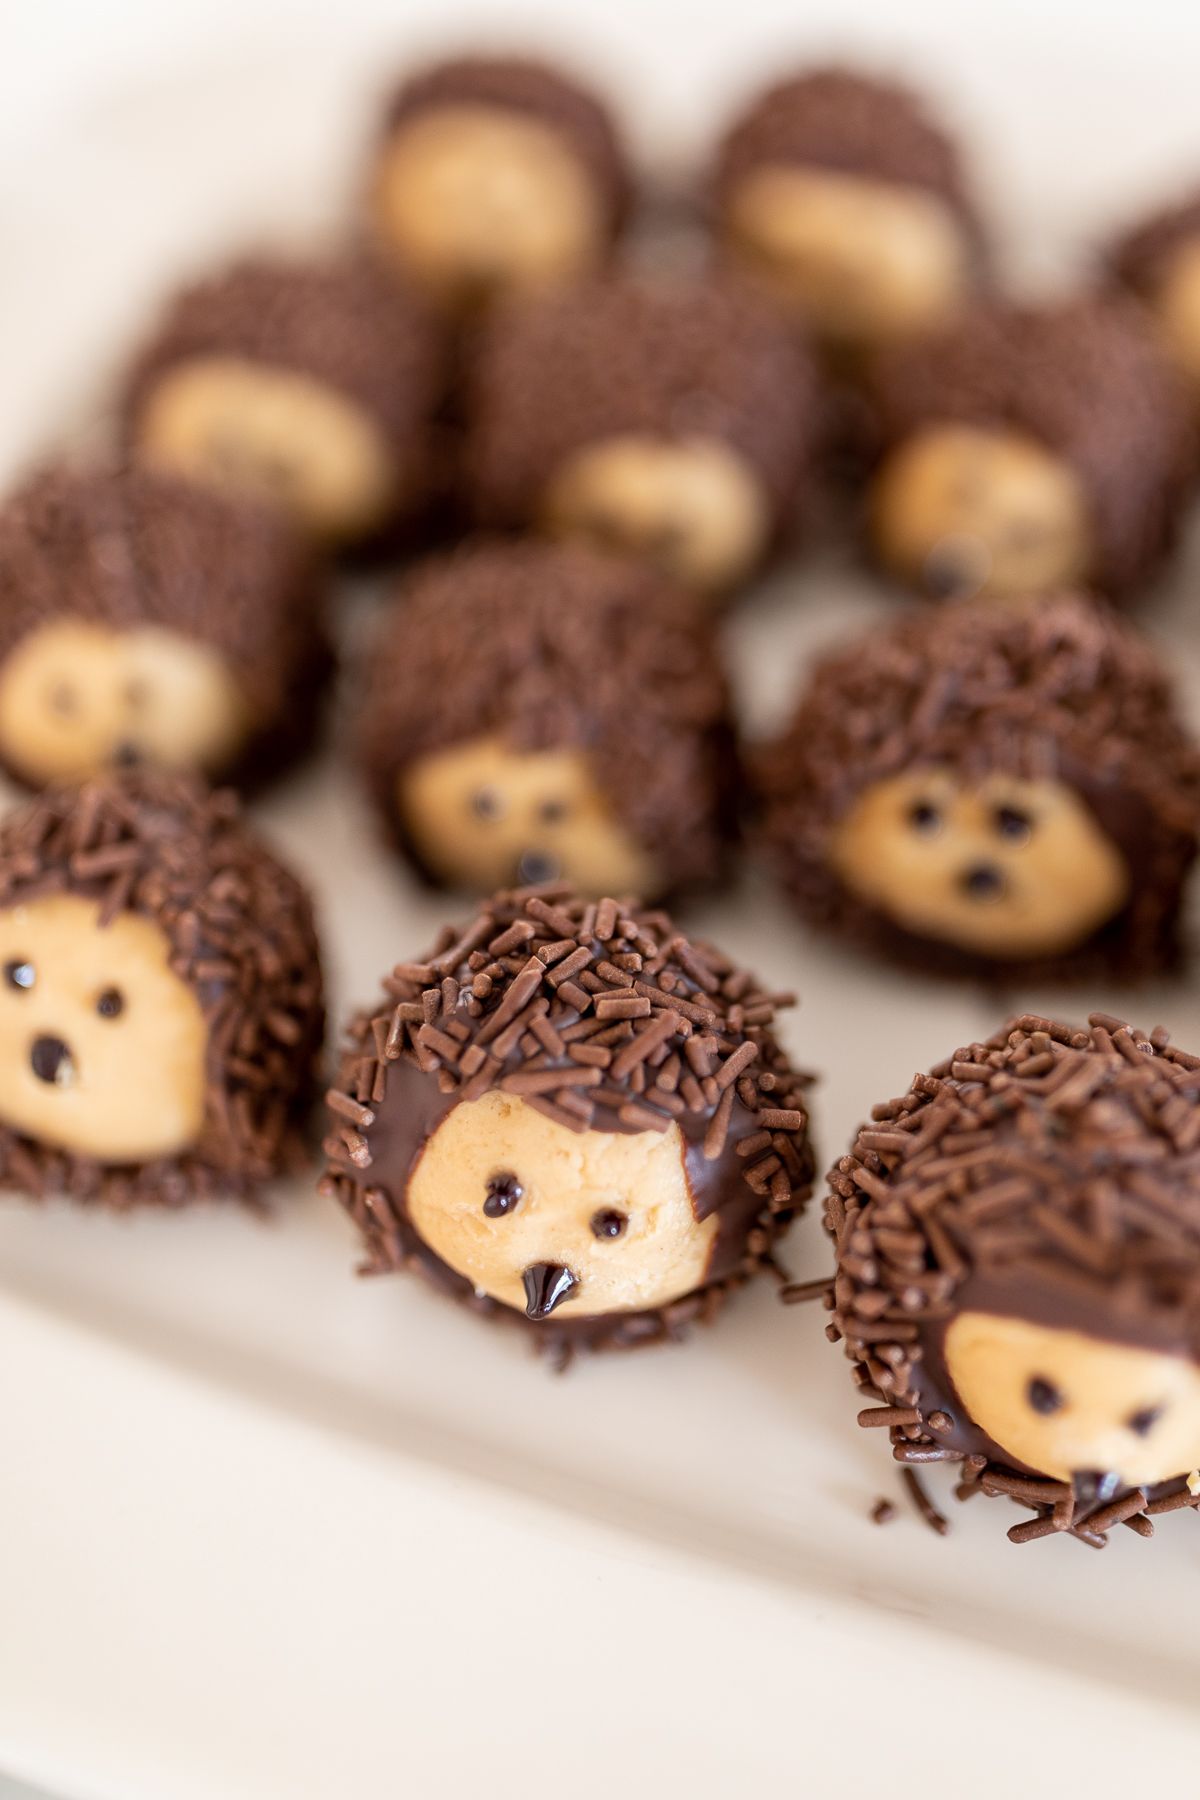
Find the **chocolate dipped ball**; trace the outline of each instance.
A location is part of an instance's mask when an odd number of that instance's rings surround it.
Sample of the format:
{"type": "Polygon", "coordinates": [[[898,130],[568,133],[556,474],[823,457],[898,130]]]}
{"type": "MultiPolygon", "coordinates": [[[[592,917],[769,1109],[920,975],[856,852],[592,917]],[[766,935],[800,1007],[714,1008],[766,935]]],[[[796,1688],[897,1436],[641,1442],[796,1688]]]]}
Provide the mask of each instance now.
{"type": "Polygon", "coordinates": [[[1123,234],[1109,250],[1109,266],[1114,278],[1151,310],[1169,354],[1187,381],[1195,403],[1200,401],[1200,189],[1150,215],[1123,234]]]}
{"type": "Polygon", "coordinates": [[[53,1193],[123,1209],[141,1203],[174,1207],[199,1198],[229,1196],[247,1200],[300,1157],[304,1120],[314,1094],[323,1029],[321,972],[309,896],[245,823],[230,792],[211,794],[184,778],[150,771],[126,771],[46,792],[0,820],[0,1181],[38,1198],[53,1193]]]}
{"type": "Polygon", "coordinates": [[[724,593],[752,572],[803,493],[814,432],[815,400],[811,369],[805,353],[774,314],[749,290],[727,282],[618,276],[508,310],[494,320],[480,348],[470,402],[472,433],[467,456],[469,480],[478,514],[488,525],[535,528],[641,554],[701,595],[724,593]]]}
{"type": "Polygon", "coordinates": [[[602,101],[561,72],[533,59],[468,57],[443,62],[404,82],[388,104],[369,182],[368,212],[375,239],[407,277],[450,311],[475,308],[509,292],[525,292],[575,279],[596,269],[606,258],[626,212],[631,178],[613,121],[602,101]]]}
{"type": "Polygon", "coordinates": [[[956,145],[916,96],[899,86],[844,69],[826,68],[790,76],[761,93],[732,125],[718,149],[713,179],[714,224],[722,257],[760,283],[829,349],[852,357],[938,326],[956,313],[979,280],[982,234],[956,145]]]}
{"type": "Polygon", "coordinates": [[[587,902],[562,886],[497,894],[463,930],[446,929],[427,958],[395,967],[376,1008],[351,1022],[337,1084],[328,1097],[331,1124],[324,1191],[341,1202],[364,1235],[371,1270],[414,1268],[438,1288],[482,1314],[529,1322],[541,1347],[564,1359],[576,1348],[629,1348],[677,1336],[688,1323],[711,1320],[729,1292],[772,1263],[772,1245],[808,1195],[811,1173],[804,1077],[792,1070],[772,1031],[777,1008],[784,1003],[710,946],[683,938],[666,915],[609,899],[587,902]]]}
{"type": "Polygon", "coordinates": [[[329,665],[314,568],[288,528],[268,512],[145,469],[54,465],[38,473],[0,511],[0,763],[29,786],[84,778],[107,766],[140,763],[246,781],[266,776],[312,745],[318,699],[329,665]]]}
{"type": "Polygon", "coordinates": [[[1139,310],[1124,302],[1084,298],[1047,307],[980,307],[944,331],[888,353],[875,372],[874,397],[883,452],[870,495],[871,534],[880,561],[902,581],[935,599],[972,594],[1003,598],[1085,583],[1116,599],[1131,596],[1148,581],[1175,541],[1191,458],[1187,408],[1180,383],[1139,310]]]}
{"type": "Polygon", "coordinates": [[[759,758],[764,837],[779,874],[801,912],[810,922],[930,971],[984,973],[1016,980],[1114,974],[1141,979],[1177,960],[1180,902],[1200,828],[1200,756],[1177,718],[1168,682],[1151,648],[1106,607],[1081,597],[1062,596],[1018,608],[973,601],[907,616],[838,650],[816,666],[788,729],[759,758]]]}
{"type": "Polygon", "coordinates": [[[961,1471],[960,1495],[1005,1495],[1033,1511],[1007,1534],[1017,1544],[1062,1532],[1099,1547],[1121,1522],[1150,1537],[1153,1516],[1200,1501],[1200,1058],[1175,1049],[1161,1029],[1148,1035],[1106,1015],[1094,1014],[1086,1031],[1027,1015],[916,1079],[909,1094],[879,1106],[831,1175],[825,1222],[838,1250],[833,1315],[865,1400],[859,1424],[888,1428],[897,1462],[952,1463],[961,1471]]]}
{"type": "Polygon", "coordinates": [[[131,373],[122,401],[126,433],[134,452],[155,467],[280,507],[301,528],[326,541],[359,539],[414,513],[430,492],[431,423],[442,389],[442,345],[426,306],[363,259],[304,263],[249,259],[176,295],[131,373]]]}
{"type": "Polygon", "coordinates": [[[658,574],[639,563],[579,546],[500,541],[476,545],[425,564],[411,579],[369,655],[360,723],[361,761],[387,827],[427,879],[484,893],[506,883],[565,879],[586,893],[665,893],[718,879],[733,829],[737,765],[729,695],[710,626],[658,574]]]}

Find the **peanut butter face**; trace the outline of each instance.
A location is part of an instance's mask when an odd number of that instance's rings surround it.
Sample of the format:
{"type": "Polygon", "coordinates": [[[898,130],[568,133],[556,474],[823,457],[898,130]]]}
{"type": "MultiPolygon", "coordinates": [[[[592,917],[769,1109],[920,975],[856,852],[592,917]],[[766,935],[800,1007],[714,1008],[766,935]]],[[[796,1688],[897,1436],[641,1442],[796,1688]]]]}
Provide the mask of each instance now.
{"type": "Polygon", "coordinates": [[[652,855],[637,844],[615,815],[593,776],[585,753],[571,748],[517,753],[497,738],[484,736],[426,754],[400,770],[395,782],[398,811],[423,863],[445,884],[488,893],[502,887],[563,878],[588,894],[657,892],[662,886],[652,855]]]}
{"type": "Polygon", "coordinates": [[[836,828],[830,846],[831,862],[845,886],[905,930],[998,960],[1052,955],[1076,949],[1125,905],[1132,875],[1123,857],[1073,789],[1052,780],[1029,782],[997,773],[970,787],[952,769],[916,768],[867,786],[836,828]]]}
{"type": "Polygon", "coordinates": [[[1059,1480],[1076,1482],[1082,1477],[1108,1476],[1111,1486],[1155,1485],[1200,1468],[1200,1368],[1184,1357],[1102,1340],[1077,1331],[1036,1325],[1014,1317],[965,1310],[949,1324],[945,1342],[946,1366],[959,1396],[974,1422],[1009,1456],[1033,1470],[1059,1480]]]}
{"type": "Polygon", "coordinates": [[[590,174],[559,131],[538,119],[498,107],[462,104],[432,107],[403,122],[384,151],[377,173],[373,199],[375,223],[381,238],[411,278],[449,308],[465,307],[508,291],[537,289],[579,276],[600,265],[605,238],[602,210],[590,174]]]}
{"type": "Polygon", "coordinates": [[[460,1103],[449,1112],[425,1146],[408,1186],[407,1209],[411,1224],[428,1247],[478,1291],[538,1319],[561,1307],[564,1319],[659,1307],[693,1290],[705,1281],[718,1224],[715,1214],[700,1223],[694,1215],[679,1127],[672,1123],[665,1132],[572,1131],[533,1109],[517,1096],[493,1090],[476,1101],[460,1103]]]}
{"type": "Polygon", "coordinates": [[[207,1028],[196,993],[170,969],[170,947],[160,928],[144,916],[123,912],[104,925],[95,902],[69,894],[53,894],[0,911],[0,1121],[40,1143],[113,1163],[138,1162],[183,1152],[197,1141],[204,1119],[207,1028]]]}
{"type": "Polygon", "coordinates": [[[770,524],[767,501],[755,473],[735,449],[713,438],[666,439],[625,433],[590,444],[570,457],[553,476],[542,503],[545,525],[554,534],[577,537],[646,558],[686,586],[705,594],[725,590],[749,573],[764,552],[770,524]]]}
{"type": "Polygon", "coordinates": [[[895,450],[883,465],[873,493],[872,530],[881,561],[906,583],[939,598],[974,595],[1011,598],[1069,588],[1086,579],[1094,557],[1086,497],[1074,472],[1046,447],[1013,431],[946,424],[921,429],[895,450]]]}
{"type": "Polygon", "coordinates": [[[1200,394],[1200,237],[1180,246],[1171,259],[1159,287],[1155,309],[1164,331],[1168,349],[1196,392],[1200,394]]]}

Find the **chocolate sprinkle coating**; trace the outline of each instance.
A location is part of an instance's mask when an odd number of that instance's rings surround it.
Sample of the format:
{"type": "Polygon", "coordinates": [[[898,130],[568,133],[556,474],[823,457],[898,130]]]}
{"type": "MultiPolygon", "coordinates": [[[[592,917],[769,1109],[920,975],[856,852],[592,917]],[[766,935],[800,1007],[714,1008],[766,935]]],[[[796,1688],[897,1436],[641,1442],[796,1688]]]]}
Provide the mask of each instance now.
{"type": "Polygon", "coordinates": [[[427,491],[430,432],[446,381],[446,348],[440,329],[420,298],[365,257],[306,263],[253,257],[182,290],[168,303],[158,329],[132,368],[120,403],[126,438],[136,442],[138,416],[163,374],[179,365],[207,357],[231,357],[304,374],[344,395],[383,432],[395,462],[397,499],[410,508],[427,491]]]}
{"type": "Polygon", "coordinates": [[[504,308],[482,333],[469,390],[470,439],[467,451],[467,485],[479,518],[492,525],[524,526],[536,513],[549,480],[568,458],[591,443],[625,433],[715,438],[740,453],[760,481],[777,525],[803,496],[817,425],[816,379],[807,353],[766,302],[736,281],[617,275],[504,308]]]}
{"type": "Polygon", "coordinates": [[[322,1192],[345,1207],[366,1239],[368,1273],[415,1267],[437,1286],[485,1316],[505,1316],[536,1332],[538,1346],[565,1360],[575,1348],[631,1348],[677,1336],[688,1324],[713,1318],[729,1292],[772,1263],[772,1246],[809,1195],[812,1173],[806,1094],[811,1078],[794,1071],[773,1032],[776,1012],[792,998],[768,993],[714,948],[682,937],[666,914],[610,899],[587,903],[561,885],[499,893],[464,928],[446,928],[427,957],[394,968],[378,1009],[352,1019],[336,1084],[328,1096],[330,1130],[322,1192]],[[718,1214],[721,1224],[707,1285],[653,1311],[534,1322],[472,1289],[420,1241],[406,1215],[404,1184],[426,1137],[452,1107],[497,1089],[520,1093],[526,1103],[572,1131],[663,1131],[676,1122],[688,1143],[688,1170],[697,1218],[718,1214]]]}
{"type": "Polygon", "coordinates": [[[367,658],[359,737],[361,762],[380,811],[408,856],[418,860],[396,811],[396,773],[417,757],[474,737],[496,734],[516,752],[571,747],[586,751],[597,782],[618,818],[669,873],[672,891],[719,879],[734,828],[738,767],[729,693],[712,627],[666,579],[639,562],[572,544],[484,541],[423,564],[411,577],[367,658]]]}
{"type": "Polygon", "coordinates": [[[977,1492],[1005,1496],[1033,1509],[1033,1519],[1007,1534],[1019,1544],[1065,1530],[1091,1544],[1120,1522],[1149,1537],[1151,1530],[1132,1521],[1197,1503],[1181,1480],[1128,1491],[1082,1517],[1069,1485],[1010,1466],[997,1446],[964,1416],[941,1360],[944,1321],[997,1280],[1007,1293],[1028,1288],[1031,1317],[1200,1358],[1200,1058],[1174,1048],[1161,1028],[1147,1035],[1108,1015],[1093,1013],[1086,1031],[1031,1015],[1016,1018],[986,1042],[959,1049],[898,1099],[876,1106],[849,1153],[830,1172],[825,1224],[837,1248],[834,1320],[863,1398],[876,1403],[859,1414],[860,1425],[887,1427],[895,1459],[905,1465],[941,1462],[961,1465],[960,1499],[977,1492]]]}
{"type": "Polygon", "coordinates": [[[321,619],[322,592],[315,563],[290,530],[265,509],[144,468],[111,464],[81,467],[56,462],[36,473],[0,510],[0,662],[33,630],[64,617],[122,630],[157,625],[219,650],[246,700],[252,726],[234,767],[217,772],[244,784],[264,779],[310,749],[315,735],[317,707],[333,662],[321,619]]]}
{"type": "Polygon", "coordinates": [[[811,166],[930,191],[950,208],[978,249],[983,235],[956,144],[929,114],[922,100],[902,86],[834,66],[787,77],[760,94],[733,123],[718,147],[713,183],[718,205],[727,203],[734,189],[756,168],[771,165],[811,166]]]}
{"type": "Polygon", "coordinates": [[[143,1204],[176,1208],[194,1200],[227,1197],[253,1203],[262,1185],[303,1161],[305,1122],[317,1089],[324,1024],[322,977],[310,899],[299,881],[271,854],[245,822],[231,792],[209,793],[190,781],[141,769],[47,791],[0,819],[0,908],[7,909],[61,892],[95,901],[106,919],[128,911],[151,920],[169,941],[171,970],[197,995],[208,1028],[204,1121],[198,1143],[183,1154],[138,1163],[112,1164],[45,1145],[0,1124],[0,1181],[39,1199],[60,1192],[79,1202],[124,1210],[143,1204]]]}
{"type": "Polygon", "coordinates": [[[830,837],[865,788],[913,766],[947,765],[972,783],[995,771],[1029,779],[1057,779],[1076,791],[1137,875],[1130,901],[1121,914],[1070,955],[999,965],[1011,980],[1118,975],[1132,981],[1173,966],[1178,957],[1178,911],[1200,832],[1200,755],[1177,717],[1169,683],[1151,647],[1104,604],[1068,594],[1022,607],[970,601],[906,614],[888,629],[875,629],[817,664],[785,733],[760,753],[755,771],[763,804],[763,836],[781,879],[806,918],[861,945],[942,973],[981,972],[998,964],[906,932],[843,887],[830,862],[830,837]]]}
{"type": "Polygon", "coordinates": [[[1107,251],[1106,262],[1115,278],[1142,300],[1153,302],[1157,288],[1176,252],[1187,243],[1200,239],[1200,191],[1192,191],[1179,199],[1155,211],[1119,236],[1107,251]]]}
{"type": "Polygon", "coordinates": [[[1062,459],[1079,479],[1088,502],[1095,564],[1089,580],[1111,598],[1120,599],[1142,587],[1175,544],[1192,463],[1193,445],[1186,399],[1179,381],[1139,308],[1121,300],[1084,298],[1044,307],[980,306],[940,331],[909,345],[892,347],[879,358],[872,386],[884,454],[919,430],[952,422],[1007,429],[1032,437],[1062,459]]]}
{"type": "Polygon", "coordinates": [[[515,57],[465,57],[444,61],[404,81],[387,104],[382,139],[386,143],[417,113],[444,106],[481,106],[526,114],[553,128],[567,141],[591,176],[602,204],[610,235],[616,237],[629,208],[633,177],[611,113],[594,94],[560,71],[534,59],[515,57]]]}

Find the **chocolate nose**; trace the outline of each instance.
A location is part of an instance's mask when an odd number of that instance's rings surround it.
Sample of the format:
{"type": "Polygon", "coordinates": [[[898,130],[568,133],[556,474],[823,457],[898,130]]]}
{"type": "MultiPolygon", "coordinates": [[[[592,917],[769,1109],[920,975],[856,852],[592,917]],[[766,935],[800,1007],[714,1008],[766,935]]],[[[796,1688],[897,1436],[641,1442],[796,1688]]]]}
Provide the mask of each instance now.
{"type": "Polygon", "coordinates": [[[517,878],[519,885],[538,884],[555,879],[561,870],[557,859],[546,852],[535,849],[526,849],[518,861],[517,878]]]}
{"type": "Polygon", "coordinates": [[[979,591],[985,580],[989,559],[982,544],[970,539],[947,539],[936,544],[926,558],[922,573],[924,588],[930,597],[941,600],[968,596],[979,591]]]}
{"type": "Polygon", "coordinates": [[[549,1316],[559,1304],[566,1300],[578,1285],[578,1278],[567,1268],[559,1264],[539,1263],[526,1268],[522,1277],[526,1299],[526,1315],[532,1319],[543,1319],[549,1316]]]}
{"type": "Polygon", "coordinates": [[[59,1038],[43,1034],[35,1039],[30,1050],[30,1065],[35,1076],[40,1080],[49,1084],[66,1085],[74,1076],[74,1063],[69,1047],[59,1038]]]}
{"type": "Polygon", "coordinates": [[[1001,870],[991,863],[979,863],[969,867],[959,876],[959,885],[970,899],[989,900],[998,898],[1004,890],[1005,882],[1001,870]]]}
{"type": "Polygon", "coordinates": [[[1077,1514],[1082,1510],[1104,1505],[1115,1496],[1121,1485],[1121,1478],[1118,1473],[1090,1470],[1072,1472],[1072,1486],[1077,1514]]]}
{"type": "Polygon", "coordinates": [[[137,765],[141,759],[141,752],[137,744],[127,740],[118,743],[115,747],[113,753],[113,760],[116,765],[122,767],[131,767],[137,765]]]}

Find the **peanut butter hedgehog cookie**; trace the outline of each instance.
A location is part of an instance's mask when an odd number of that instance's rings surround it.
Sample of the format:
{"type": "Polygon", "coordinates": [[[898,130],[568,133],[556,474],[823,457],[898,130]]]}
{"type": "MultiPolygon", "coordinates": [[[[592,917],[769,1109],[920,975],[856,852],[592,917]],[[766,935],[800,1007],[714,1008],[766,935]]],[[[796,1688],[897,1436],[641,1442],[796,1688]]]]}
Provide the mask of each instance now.
{"type": "Polygon", "coordinates": [[[662,578],[642,564],[572,545],[481,543],[422,567],[385,623],[367,665],[360,734],[362,764],[383,817],[403,848],[428,878],[485,893],[506,882],[566,879],[588,893],[635,892],[656,896],[718,879],[734,829],[738,767],[728,691],[710,626],[662,578]]]}
{"type": "Polygon", "coordinates": [[[320,591],[313,565],[288,528],[267,511],[144,469],[54,465],[43,470],[0,509],[0,762],[29,786],[85,777],[108,765],[144,762],[219,779],[259,780],[309,749],[315,735],[318,702],[331,662],[320,616],[320,591]]]}
{"type": "Polygon", "coordinates": [[[1149,308],[1164,337],[1168,352],[1186,379],[1195,401],[1200,400],[1200,188],[1155,212],[1122,235],[1109,249],[1107,260],[1112,277],[1149,308]]]}
{"type": "Polygon", "coordinates": [[[541,529],[639,553],[702,594],[726,592],[751,573],[804,495],[815,430],[814,384],[808,357],[778,318],[747,288],[714,280],[617,276],[502,312],[484,335],[470,388],[467,481],[479,519],[491,526],[541,529]]]}
{"type": "Polygon", "coordinates": [[[832,1312],[862,1396],[874,1403],[858,1415],[860,1425],[887,1428],[901,1465],[954,1464],[961,1474],[958,1496],[1001,1495],[1034,1512],[1007,1533],[1017,1545],[1061,1533],[1098,1548],[1120,1523],[1149,1538],[1155,1516],[1200,1502],[1200,1058],[1172,1048],[1164,1031],[1145,1034],[1100,1013],[1085,1031],[1027,1015],[922,1076],[903,1098],[880,1105],[831,1174],[825,1222],[838,1250],[832,1312]]]}
{"type": "Polygon", "coordinates": [[[1012,980],[1112,975],[1142,979],[1176,962],[1181,901],[1200,830],[1200,756],[1176,715],[1169,685],[1151,648],[1105,607],[1081,597],[1064,596],[1022,607],[970,602],[907,616],[852,643],[817,665],[789,728],[758,760],[765,840],[783,881],[806,919],[929,971],[991,973],[1012,980]]]}
{"type": "Polygon", "coordinates": [[[172,1207],[214,1196],[254,1199],[263,1184],[300,1159],[304,1122],[314,1095],[323,1030],[322,981],[310,903],[304,890],[243,821],[229,792],[212,795],[178,777],[135,770],[44,793],[0,821],[0,1182],[39,1198],[59,1191],[76,1200],[124,1209],[140,1204],[172,1207]]]}
{"type": "Polygon", "coordinates": [[[955,144],[918,98],[899,86],[844,69],[826,68],[788,77],[758,96],[732,125],[718,149],[711,187],[722,258],[760,282],[829,349],[854,356],[942,324],[958,310],[978,283],[983,258],[981,226],[955,144]]]}
{"type": "Polygon", "coordinates": [[[431,428],[444,383],[441,335],[422,304],[364,259],[307,263],[256,259],[247,260],[176,295],[131,372],[122,401],[126,436],[133,450],[151,465],[279,506],[297,523],[321,539],[352,541],[414,514],[430,494],[431,428]]]}
{"type": "Polygon", "coordinates": [[[1003,597],[1085,583],[1116,599],[1136,596],[1174,545],[1193,454],[1184,390],[1140,310],[1121,300],[1081,299],[1047,307],[981,307],[945,331],[889,353],[875,370],[873,394],[883,454],[870,499],[872,536],[880,560],[900,579],[935,598],[972,594],[1003,597]]]}
{"type": "Polygon", "coordinates": [[[772,1246],[809,1194],[812,1168],[805,1094],[809,1079],[794,1072],[772,1032],[776,1010],[789,1000],[766,992],[713,947],[683,938],[666,915],[607,899],[589,903],[559,887],[498,894],[465,928],[443,932],[429,957],[394,968],[377,1009],[351,1021],[338,1082],[328,1097],[331,1119],[323,1192],[343,1204],[365,1237],[370,1271],[415,1268],[438,1288],[483,1315],[528,1322],[540,1348],[565,1361],[576,1348],[631,1348],[667,1339],[715,1315],[729,1292],[772,1264],[772,1246]]]}
{"type": "Polygon", "coordinates": [[[368,211],[374,237],[402,271],[443,306],[455,312],[492,301],[500,295],[565,282],[591,272],[605,260],[628,210],[631,176],[611,115],[599,99],[564,74],[537,61],[519,58],[468,57],[439,64],[406,81],[390,100],[370,173],[368,211]]]}

